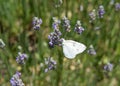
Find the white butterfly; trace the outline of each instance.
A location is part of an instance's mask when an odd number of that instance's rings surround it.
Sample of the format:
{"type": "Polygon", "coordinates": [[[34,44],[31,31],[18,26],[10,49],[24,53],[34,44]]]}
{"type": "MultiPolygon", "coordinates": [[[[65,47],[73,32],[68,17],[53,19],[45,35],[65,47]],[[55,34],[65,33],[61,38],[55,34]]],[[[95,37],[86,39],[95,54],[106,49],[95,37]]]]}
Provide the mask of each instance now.
{"type": "Polygon", "coordinates": [[[63,39],[62,45],[63,49],[63,52],[65,56],[66,57],[70,59],[71,59],[75,58],[77,54],[82,53],[86,48],[87,47],[83,44],[72,40],[67,40],[63,39]]]}

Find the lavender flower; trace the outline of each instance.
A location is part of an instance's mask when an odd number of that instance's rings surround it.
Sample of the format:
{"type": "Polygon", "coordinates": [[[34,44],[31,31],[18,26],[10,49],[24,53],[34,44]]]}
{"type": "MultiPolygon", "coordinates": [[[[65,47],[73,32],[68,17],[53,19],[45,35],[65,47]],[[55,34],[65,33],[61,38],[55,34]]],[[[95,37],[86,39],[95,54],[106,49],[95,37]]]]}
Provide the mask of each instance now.
{"type": "Polygon", "coordinates": [[[105,71],[112,71],[113,67],[113,64],[109,63],[105,65],[104,68],[105,71]]]}
{"type": "Polygon", "coordinates": [[[115,6],[115,10],[118,11],[120,10],[120,3],[116,3],[115,6]]]}
{"type": "Polygon", "coordinates": [[[38,17],[34,17],[32,22],[33,26],[34,31],[35,30],[39,30],[40,28],[41,23],[42,25],[42,19],[41,18],[39,19],[38,17]]]}
{"type": "Polygon", "coordinates": [[[0,40],[0,48],[4,48],[5,46],[5,44],[1,38],[0,40]]]}
{"type": "Polygon", "coordinates": [[[53,29],[56,30],[54,29],[59,29],[59,24],[62,22],[55,17],[53,17],[53,21],[54,21],[52,25],[53,29]]]}
{"type": "Polygon", "coordinates": [[[91,55],[96,55],[96,52],[93,46],[94,45],[90,45],[89,50],[87,52],[91,55]]]}
{"type": "Polygon", "coordinates": [[[70,21],[67,19],[68,18],[64,16],[63,20],[62,18],[62,22],[63,28],[66,30],[64,31],[70,32],[70,27],[71,29],[70,21]]]}
{"type": "Polygon", "coordinates": [[[74,31],[78,33],[79,34],[81,34],[84,30],[85,29],[81,26],[81,22],[78,20],[75,26],[74,31]]]}
{"type": "Polygon", "coordinates": [[[54,32],[50,33],[50,35],[48,35],[49,43],[49,47],[52,48],[55,46],[53,45],[61,45],[62,41],[60,37],[62,34],[59,30],[59,27],[60,21],[58,20],[54,17],[53,19],[54,21],[52,25],[54,29],[54,32]]]}
{"type": "Polygon", "coordinates": [[[103,5],[100,5],[98,10],[98,14],[99,18],[103,18],[103,16],[105,13],[105,11],[103,5]]]}
{"type": "Polygon", "coordinates": [[[49,47],[52,48],[55,46],[53,45],[59,45],[60,46],[62,42],[62,39],[60,38],[61,34],[60,36],[61,32],[58,30],[54,30],[56,31],[49,34],[51,35],[48,35],[49,43],[49,47]]]}
{"type": "Polygon", "coordinates": [[[20,78],[21,74],[20,72],[16,72],[16,74],[14,74],[10,80],[11,86],[25,86],[23,82],[20,78]]]}
{"type": "Polygon", "coordinates": [[[95,9],[93,10],[89,13],[90,21],[90,23],[94,21],[96,18],[96,13],[95,9]]]}
{"type": "Polygon", "coordinates": [[[45,64],[47,65],[47,69],[46,67],[45,72],[48,72],[50,70],[54,70],[56,68],[56,64],[57,64],[55,60],[52,59],[52,57],[47,57],[49,58],[45,59],[45,64]]]}
{"type": "Polygon", "coordinates": [[[25,64],[25,59],[29,58],[28,57],[27,55],[23,53],[22,55],[21,52],[18,52],[18,56],[16,58],[17,63],[20,64],[25,64]]]}

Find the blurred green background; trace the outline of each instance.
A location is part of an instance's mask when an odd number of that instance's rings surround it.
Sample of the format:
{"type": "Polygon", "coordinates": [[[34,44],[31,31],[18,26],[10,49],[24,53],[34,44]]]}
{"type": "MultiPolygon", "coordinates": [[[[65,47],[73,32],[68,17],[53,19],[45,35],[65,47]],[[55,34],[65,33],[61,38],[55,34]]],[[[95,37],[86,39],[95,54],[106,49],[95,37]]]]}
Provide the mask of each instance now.
{"type": "MultiPolygon", "coordinates": [[[[20,71],[23,75],[21,77],[26,86],[120,86],[120,48],[120,10],[115,12],[115,3],[120,0],[116,0],[111,6],[110,0],[64,0],[61,4],[59,0],[0,0],[0,38],[4,41],[6,45],[4,49],[0,49],[0,86],[11,86],[9,81],[12,76],[16,71],[20,71]],[[71,32],[67,33],[66,39],[71,39],[80,42],[84,43],[88,48],[91,43],[94,47],[98,55],[93,56],[89,55],[86,50],[83,54],[77,55],[75,59],[71,60],[65,58],[63,54],[62,48],[57,46],[51,50],[48,46],[48,37],[49,33],[53,31],[52,24],[52,17],[56,17],[61,19],[65,16],[67,16],[71,23],[71,32]],[[99,5],[103,5],[105,10],[104,18],[100,19],[97,18],[93,24],[89,24],[89,13],[94,9],[98,9],[99,5]],[[46,73],[44,73],[44,58],[48,57],[51,56],[57,61],[57,69],[46,73]],[[27,53],[29,57],[25,65],[18,65],[16,62],[16,57],[19,51],[24,52],[22,53],[27,53]],[[34,16],[42,18],[43,22],[39,31],[33,30],[31,22],[34,16]],[[86,29],[80,36],[73,31],[77,20],[81,20],[82,26],[86,29]],[[113,63],[114,67],[112,71],[107,73],[107,75],[103,72],[103,65],[109,62],[113,63]],[[96,26],[101,28],[99,30],[95,30],[96,26]],[[80,10],[80,6],[83,6],[83,11],[80,10]]],[[[60,28],[61,31],[64,28],[60,28]]]]}

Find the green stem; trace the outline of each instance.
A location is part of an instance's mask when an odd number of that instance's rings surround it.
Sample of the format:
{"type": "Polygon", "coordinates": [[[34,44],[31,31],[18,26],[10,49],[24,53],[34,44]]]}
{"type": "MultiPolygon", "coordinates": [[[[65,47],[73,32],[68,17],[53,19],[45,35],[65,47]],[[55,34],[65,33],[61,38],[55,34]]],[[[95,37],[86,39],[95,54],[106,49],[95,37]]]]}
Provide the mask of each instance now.
{"type": "Polygon", "coordinates": [[[65,11],[65,15],[67,18],[68,14],[67,16],[68,6],[68,0],[65,0],[65,9],[66,7],[65,11]]]}
{"type": "MultiPolygon", "coordinates": [[[[61,49],[58,49],[58,56],[59,54],[58,58],[58,62],[57,66],[58,64],[57,69],[57,80],[56,78],[57,82],[56,80],[56,86],[58,86],[63,85],[59,83],[62,83],[62,76],[63,64],[63,57],[61,51],[61,49]]],[[[61,12],[60,8],[62,7],[58,7],[57,10],[58,14],[57,12],[58,16],[59,19],[60,17],[60,10],[61,12]]],[[[59,2],[59,0],[58,0],[58,4],[59,2]]],[[[66,7],[67,7],[67,6],[66,5],[66,7]]]]}
{"type": "Polygon", "coordinates": [[[60,82],[62,81],[62,76],[63,64],[63,58],[61,54],[61,51],[58,52],[60,52],[59,55],[58,62],[57,75],[57,81],[56,86],[60,86],[60,82]]]}
{"type": "Polygon", "coordinates": [[[3,57],[3,59],[5,62],[6,68],[8,72],[10,78],[10,76],[11,76],[9,64],[9,60],[8,56],[9,58],[8,54],[8,50],[7,52],[6,48],[3,49],[3,54],[7,56],[5,57],[3,57]]]}

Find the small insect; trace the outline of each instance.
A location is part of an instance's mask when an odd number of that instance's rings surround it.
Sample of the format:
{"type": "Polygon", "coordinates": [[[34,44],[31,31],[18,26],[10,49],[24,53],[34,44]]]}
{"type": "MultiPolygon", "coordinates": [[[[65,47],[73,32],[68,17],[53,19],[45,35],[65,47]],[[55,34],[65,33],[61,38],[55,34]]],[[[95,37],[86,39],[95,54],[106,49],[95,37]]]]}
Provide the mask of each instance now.
{"type": "Polygon", "coordinates": [[[65,56],[66,57],[70,59],[72,59],[76,57],[76,55],[82,53],[86,48],[87,47],[83,44],[72,40],[67,40],[63,39],[62,45],[63,49],[63,52],[65,56]]]}

